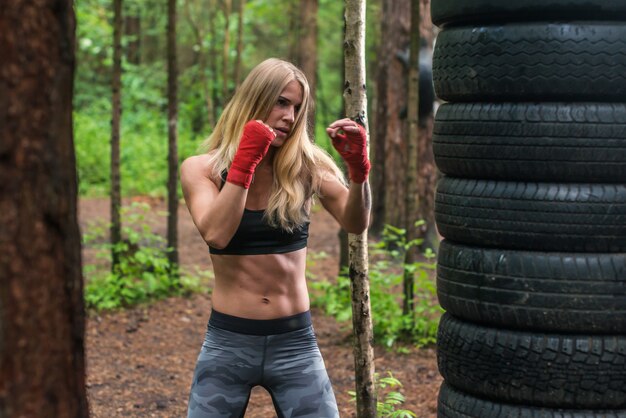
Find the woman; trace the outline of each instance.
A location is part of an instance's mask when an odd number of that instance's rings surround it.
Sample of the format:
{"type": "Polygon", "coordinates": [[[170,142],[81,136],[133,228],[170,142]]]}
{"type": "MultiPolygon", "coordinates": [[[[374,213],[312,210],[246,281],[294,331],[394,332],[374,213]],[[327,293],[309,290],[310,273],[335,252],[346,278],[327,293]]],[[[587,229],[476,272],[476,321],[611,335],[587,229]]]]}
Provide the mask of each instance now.
{"type": "Polygon", "coordinates": [[[290,63],[276,59],[268,59],[253,69],[224,110],[212,134],[206,141],[207,153],[188,158],[181,166],[181,181],[185,199],[194,223],[209,247],[215,274],[215,285],[212,295],[212,310],[204,343],[195,369],[188,408],[188,418],[243,417],[252,386],[262,385],[270,394],[279,417],[338,417],[337,405],[311,325],[305,269],[309,216],[313,195],[317,195],[321,203],[348,233],[362,233],[369,223],[370,198],[367,180],[370,164],[367,158],[365,130],[347,118],[336,121],[327,128],[327,133],[348,165],[351,180],[349,188],[331,157],[311,142],[306,129],[307,114],[311,105],[308,82],[302,72],[290,63]]]}

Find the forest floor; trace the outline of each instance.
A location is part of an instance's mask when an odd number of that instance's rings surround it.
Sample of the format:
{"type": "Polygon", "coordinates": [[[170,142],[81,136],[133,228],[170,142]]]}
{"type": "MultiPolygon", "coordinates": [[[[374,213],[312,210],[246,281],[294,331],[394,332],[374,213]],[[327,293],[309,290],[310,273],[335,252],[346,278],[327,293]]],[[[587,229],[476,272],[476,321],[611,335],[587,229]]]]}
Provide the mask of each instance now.
{"type": "MultiPolygon", "coordinates": [[[[87,386],[92,418],[120,418],[137,417],[184,418],[194,366],[204,335],[211,307],[210,294],[197,294],[187,298],[175,297],[122,311],[89,314],[86,331],[87,386]]],[[[411,410],[421,418],[436,418],[436,398],[442,379],[437,369],[434,347],[420,348],[405,346],[401,352],[375,346],[375,371],[384,377],[389,371],[403,383],[400,391],[406,398],[403,408],[411,410]]],[[[355,405],[348,392],[354,389],[354,370],[350,324],[340,324],[317,309],[313,309],[313,323],[319,345],[329,373],[342,417],[355,417],[355,405]]],[[[338,225],[326,211],[320,210],[313,213],[310,231],[309,254],[324,254],[308,264],[314,280],[332,279],[338,272],[338,225]]],[[[194,226],[185,206],[179,206],[179,255],[182,270],[188,272],[211,270],[211,263],[207,248],[194,226]]],[[[79,220],[83,233],[91,224],[109,221],[109,199],[82,198],[79,203],[79,220]]],[[[276,417],[268,394],[263,388],[254,388],[245,417],[256,418],[276,417]]],[[[154,228],[154,232],[165,236],[165,205],[163,201],[144,198],[131,199],[148,203],[152,209],[146,221],[154,228]]],[[[87,248],[83,252],[83,265],[95,265],[99,263],[94,250],[87,248]]]]}

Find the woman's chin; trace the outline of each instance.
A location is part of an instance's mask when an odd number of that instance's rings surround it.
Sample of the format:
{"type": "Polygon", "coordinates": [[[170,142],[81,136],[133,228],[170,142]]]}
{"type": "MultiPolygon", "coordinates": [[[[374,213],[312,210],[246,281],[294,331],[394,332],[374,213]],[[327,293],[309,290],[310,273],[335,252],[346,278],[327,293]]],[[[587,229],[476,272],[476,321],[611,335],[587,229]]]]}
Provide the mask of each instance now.
{"type": "Polygon", "coordinates": [[[276,147],[280,147],[286,142],[287,138],[287,136],[279,133],[276,137],[271,143],[270,145],[276,147]]]}

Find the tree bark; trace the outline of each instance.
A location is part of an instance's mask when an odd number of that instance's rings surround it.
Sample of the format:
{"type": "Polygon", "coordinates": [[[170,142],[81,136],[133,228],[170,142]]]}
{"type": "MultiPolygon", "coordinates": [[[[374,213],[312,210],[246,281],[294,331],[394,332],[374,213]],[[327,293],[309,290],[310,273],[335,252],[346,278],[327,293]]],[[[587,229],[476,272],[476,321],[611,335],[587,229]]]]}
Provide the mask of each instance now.
{"type": "Polygon", "coordinates": [[[135,7],[132,15],[125,17],[125,34],[128,38],[126,55],[129,63],[139,65],[141,61],[141,54],[140,50],[141,42],[141,19],[139,13],[139,8],[135,7]]]}
{"type": "Polygon", "coordinates": [[[81,270],[80,234],[77,219],[77,181],[73,137],[72,104],[75,63],[75,17],[71,0],[13,0],[0,3],[0,136],[0,293],[0,418],[31,417],[76,418],[89,417],[85,386],[85,366],[84,339],[85,319],[81,270]]]}
{"type": "MultiPolygon", "coordinates": [[[[370,300],[368,268],[367,239],[367,231],[360,235],[350,234],[350,272],[354,343],[355,371],[355,387],[357,403],[357,418],[376,418],[377,402],[374,380],[374,367],[373,334],[370,300]]],[[[345,84],[344,97],[347,116],[361,124],[367,129],[367,106],[365,64],[365,25],[366,21],[365,0],[345,0],[345,34],[344,43],[345,65],[345,84]]]]}
{"type": "Polygon", "coordinates": [[[218,74],[217,57],[219,53],[218,51],[217,38],[217,29],[215,26],[215,21],[217,17],[217,5],[216,0],[209,0],[209,10],[216,11],[209,16],[209,57],[212,57],[209,61],[209,71],[211,75],[209,82],[210,87],[209,92],[213,105],[211,118],[213,122],[209,121],[209,126],[213,127],[214,126],[218,116],[218,110],[222,105],[224,99],[220,99],[217,86],[218,80],[218,74]]]}
{"type": "MultiPolygon", "coordinates": [[[[407,165],[405,188],[405,202],[407,213],[405,226],[407,243],[410,243],[418,238],[415,222],[419,219],[419,207],[417,181],[418,164],[419,156],[418,152],[419,138],[419,77],[420,27],[420,0],[411,0],[411,28],[409,61],[408,116],[408,128],[407,165]]],[[[405,253],[403,287],[404,291],[403,314],[414,313],[414,274],[412,270],[406,267],[417,261],[417,245],[409,245],[405,253]]]]}
{"type": "Polygon", "coordinates": [[[289,26],[288,32],[289,34],[289,49],[288,54],[289,60],[299,66],[299,62],[300,32],[300,1],[290,0],[288,12],[289,26]]]}
{"type": "Polygon", "coordinates": [[[167,230],[168,259],[170,264],[170,273],[174,278],[177,283],[179,275],[178,266],[179,262],[178,251],[177,229],[178,217],[178,199],[177,180],[178,176],[177,127],[178,116],[177,95],[177,79],[178,75],[176,43],[176,0],[168,0],[168,26],[167,30],[168,46],[168,162],[168,207],[167,230]]]}
{"type": "MultiPolygon", "coordinates": [[[[420,120],[421,129],[418,150],[418,174],[417,179],[419,202],[419,210],[418,217],[426,222],[420,229],[420,234],[424,241],[421,247],[422,251],[428,248],[437,248],[439,241],[434,216],[434,201],[436,185],[438,178],[438,172],[435,164],[432,146],[432,137],[434,122],[434,115],[432,114],[425,120],[420,120]]],[[[421,5],[421,15],[420,34],[426,49],[432,50],[432,48],[435,32],[430,16],[430,0],[422,0],[421,5]]]]}
{"type": "Polygon", "coordinates": [[[111,268],[113,273],[117,270],[120,262],[117,246],[121,241],[121,219],[120,215],[121,203],[120,151],[120,127],[122,107],[121,102],[121,74],[122,70],[121,66],[122,52],[121,40],[122,28],[122,0],[114,0],[114,22],[112,92],[112,118],[111,141],[111,221],[110,235],[112,263],[111,268]]]}
{"type": "Polygon", "coordinates": [[[406,170],[405,158],[406,152],[406,119],[402,112],[406,112],[407,72],[401,54],[408,54],[410,15],[410,0],[383,0],[380,47],[377,57],[378,61],[377,87],[376,130],[374,139],[373,184],[373,212],[372,233],[379,235],[385,223],[399,227],[405,224],[406,211],[404,197],[404,189],[406,170]]]}
{"type": "Polygon", "coordinates": [[[244,22],[245,0],[239,0],[238,23],[237,46],[236,59],[233,74],[233,81],[235,85],[235,88],[238,87],[241,82],[241,58],[243,51],[243,32],[244,22]]]}
{"type": "MultiPolygon", "coordinates": [[[[193,17],[193,13],[191,9],[192,0],[188,0],[184,2],[185,16],[195,36],[195,41],[198,46],[198,75],[204,96],[207,114],[206,121],[211,128],[215,125],[215,117],[213,95],[208,83],[207,66],[207,52],[204,46],[205,33],[197,22],[193,17]]],[[[214,10],[209,4],[209,18],[208,16],[209,27],[211,27],[215,14],[214,10]]],[[[215,42],[211,36],[211,43],[215,42]]],[[[194,0],[193,4],[196,4],[194,0]]]]}
{"type": "Polygon", "coordinates": [[[232,5],[232,0],[223,0],[223,12],[225,21],[224,28],[224,38],[222,56],[222,101],[225,103],[228,99],[229,95],[228,78],[228,67],[230,47],[230,17],[232,5]]]}
{"type": "MultiPolygon", "coordinates": [[[[298,64],[305,74],[309,84],[311,97],[315,100],[316,92],[317,64],[317,37],[318,29],[317,25],[318,5],[318,0],[300,0],[300,33],[298,38],[300,39],[300,45],[298,49],[298,64]]],[[[315,130],[315,108],[309,112],[308,125],[314,135],[315,130]]]]}

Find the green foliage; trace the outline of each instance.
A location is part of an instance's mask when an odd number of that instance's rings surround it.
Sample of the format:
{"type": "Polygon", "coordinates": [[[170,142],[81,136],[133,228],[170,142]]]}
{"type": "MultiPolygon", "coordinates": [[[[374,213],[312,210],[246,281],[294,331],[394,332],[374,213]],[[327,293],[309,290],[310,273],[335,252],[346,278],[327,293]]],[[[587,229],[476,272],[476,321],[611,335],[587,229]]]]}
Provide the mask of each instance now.
{"type": "MultiPolygon", "coordinates": [[[[405,266],[401,256],[403,252],[399,249],[411,244],[404,242],[404,230],[390,226],[386,226],[382,241],[371,246],[371,255],[376,261],[370,262],[369,270],[370,292],[374,336],[376,341],[390,348],[398,341],[407,341],[421,346],[434,343],[439,320],[442,310],[436,299],[436,289],[431,277],[436,265],[432,251],[424,252],[423,260],[405,266]],[[415,309],[413,313],[403,314],[401,303],[402,280],[405,268],[415,276],[415,309]]],[[[327,281],[313,282],[310,287],[314,290],[312,300],[314,306],[320,307],[341,322],[350,321],[352,314],[350,288],[350,279],[345,271],[334,283],[327,281]]]]}
{"type": "Polygon", "coordinates": [[[96,266],[86,266],[84,273],[86,278],[85,299],[87,308],[99,310],[120,308],[174,295],[182,295],[203,290],[198,277],[183,276],[179,279],[171,273],[175,268],[171,266],[167,258],[167,249],[163,238],[151,232],[151,227],[145,222],[145,214],[151,209],[148,205],[135,203],[129,208],[123,208],[122,213],[130,226],[123,227],[123,241],[113,246],[105,241],[109,226],[93,225],[83,235],[83,244],[88,248],[95,248],[99,250],[97,257],[110,264],[111,249],[115,250],[121,259],[119,267],[116,272],[106,271],[98,272],[96,266]]]}
{"type": "MultiPolygon", "coordinates": [[[[402,386],[401,382],[393,376],[393,374],[389,371],[387,377],[380,378],[379,374],[375,374],[375,383],[377,387],[377,395],[378,399],[377,406],[377,417],[384,418],[411,418],[417,417],[415,413],[409,410],[401,409],[395,409],[405,402],[405,396],[394,388],[401,388],[402,386]]],[[[356,402],[356,394],[353,390],[348,392],[352,397],[352,401],[356,402]]]]}

